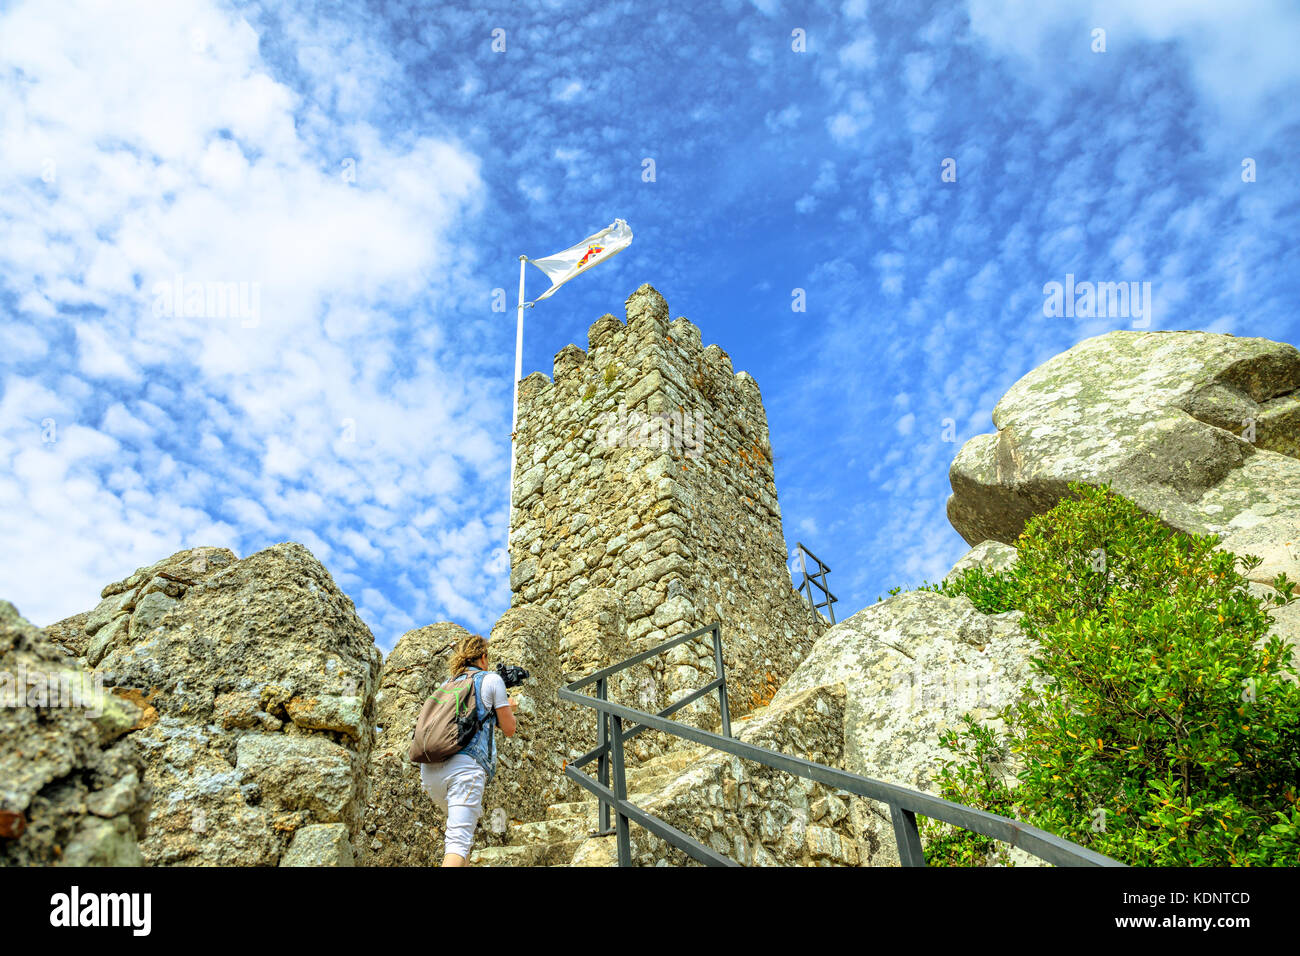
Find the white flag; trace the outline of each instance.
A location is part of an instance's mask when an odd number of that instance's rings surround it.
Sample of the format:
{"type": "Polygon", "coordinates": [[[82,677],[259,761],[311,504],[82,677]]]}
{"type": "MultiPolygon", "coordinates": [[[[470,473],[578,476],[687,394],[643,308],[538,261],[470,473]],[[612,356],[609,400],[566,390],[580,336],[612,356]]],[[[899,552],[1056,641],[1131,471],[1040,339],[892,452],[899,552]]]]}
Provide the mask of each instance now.
{"type": "Polygon", "coordinates": [[[626,222],[617,218],[611,225],[566,250],[545,258],[526,260],[542,270],[552,281],[552,286],[532,302],[537,302],[550,296],[562,285],[577,275],[588,270],[597,263],[605,261],[630,245],[633,235],[626,222]]]}

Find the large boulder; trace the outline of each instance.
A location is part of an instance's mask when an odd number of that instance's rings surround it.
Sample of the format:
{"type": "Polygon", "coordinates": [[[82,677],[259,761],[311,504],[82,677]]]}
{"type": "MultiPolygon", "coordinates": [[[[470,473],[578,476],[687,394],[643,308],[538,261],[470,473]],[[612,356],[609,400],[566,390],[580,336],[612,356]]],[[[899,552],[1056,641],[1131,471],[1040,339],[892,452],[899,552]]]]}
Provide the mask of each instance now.
{"type": "Polygon", "coordinates": [[[142,713],[131,703],[105,692],[88,672],[41,631],[22,618],[11,603],[0,601],[0,776],[0,865],[135,866],[144,862],[137,842],[144,829],[148,797],[144,765],[132,744],[121,736],[137,724],[142,713]]]}
{"type": "MultiPolygon", "coordinates": [[[[774,707],[787,698],[824,685],[843,684],[847,696],[843,712],[843,755],[835,764],[850,772],[935,794],[935,773],[951,754],[940,746],[941,733],[960,726],[962,716],[969,713],[995,730],[1002,725],[995,713],[1019,697],[1020,689],[1034,680],[1029,658],[1036,648],[1019,628],[1020,612],[983,615],[964,597],[951,598],[931,591],[905,592],[863,610],[832,627],[773,699],[774,707]]],[[[888,807],[857,797],[850,802],[847,835],[862,849],[864,865],[897,865],[899,861],[888,807]]]]}
{"type": "Polygon", "coordinates": [[[956,562],[945,576],[945,581],[950,581],[965,571],[978,567],[986,573],[993,574],[1010,569],[1016,562],[1018,555],[1017,548],[992,540],[985,540],[972,548],[956,562]]]}
{"type": "MultiPolygon", "coordinates": [[[[240,560],[218,548],[184,552],[104,588],[104,601],[86,617],[87,657],[107,685],[140,704],[145,716],[126,737],[142,752],[154,795],[148,834],[140,846],[151,865],[274,865],[280,862],[298,830],[311,825],[342,824],[356,848],[365,801],[366,771],[374,736],[374,692],[381,659],[370,632],[323,566],[300,544],[282,543],[240,560]]],[[[331,852],[320,859],[347,860],[351,855],[331,852]]]]}
{"type": "Polygon", "coordinates": [[[1021,378],[996,405],[992,417],[998,432],[975,437],[964,445],[951,466],[948,515],[954,527],[972,544],[988,539],[1013,544],[1029,518],[1049,510],[1068,493],[1067,482],[1106,484],[1173,528],[1190,533],[1217,533],[1225,549],[1260,556],[1264,562],[1248,576],[1266,585],[1281,570],[1300,581],[1300,352],[1292,346],[1263,339],[1197,332],[1114,332],[1082,342],[1021,378]]]}
{"type": "Polygon", "coordinates": [[[363,864],[378,866],[437,866],[442,860],[445,817],[419,785],[419,768],[409,760],[410,733],[424,703],[447,677],[448,664],[456,642],[470,633],[454,623],[440,622],[409,631],[399,639],[384,662],[375,703],[377,734],[369,769],[369,795],[363,830],[363,864]]]}

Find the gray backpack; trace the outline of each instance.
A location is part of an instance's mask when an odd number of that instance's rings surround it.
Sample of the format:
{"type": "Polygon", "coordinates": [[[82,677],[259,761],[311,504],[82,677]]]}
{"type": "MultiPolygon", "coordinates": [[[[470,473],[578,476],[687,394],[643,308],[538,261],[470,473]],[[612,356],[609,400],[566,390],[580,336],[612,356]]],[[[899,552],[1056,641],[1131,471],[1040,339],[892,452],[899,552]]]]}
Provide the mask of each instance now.
{"type": "Polygon", "coordinates": [[[409,752],[409,759],[416,763],[441,763],[462,750],[468,745],[483,724],[477,717],[478,708],[474,674],[468,672],[450,680],[435,690],[433,694],[424,704],[416,723],[409,752]]]}

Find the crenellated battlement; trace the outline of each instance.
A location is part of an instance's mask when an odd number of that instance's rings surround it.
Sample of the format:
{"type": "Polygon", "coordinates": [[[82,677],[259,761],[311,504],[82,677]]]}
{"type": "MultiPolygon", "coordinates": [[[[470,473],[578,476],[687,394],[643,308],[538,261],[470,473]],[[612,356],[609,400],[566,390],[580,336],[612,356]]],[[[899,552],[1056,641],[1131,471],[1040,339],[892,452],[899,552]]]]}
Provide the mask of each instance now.
{"type": "MultiPolygon", "coordinates": [[[[606,313],[589,326],[586,350],[572,343],[555,354],[551,379],[537,371],[521,382],[516,475],[510,540],[513,604],[538,603],[557,614],[589,588],[609,588],[620,596],[634,645],[645,648],[718,619],[724,623],[737,714],[745,713],[772,679],[784,680],[810,646],[818,627],[790,583],[766,418],[758,385],[747,372],[735,372],[729,355],[715,343],[704,347],[700,328],[683,316],[671,320],[665,299],[648,284],[637,289],[625,302],[626,321],[606,313]]],[[[709,661],[684,650],[661,674],[664,695],[686,688],[709,661]]]]}
{"type": "Polygon", "coordinates": [[[608,398],[616,398],[631,410],[653,415],[675,408],[697,410],[714,417],[740,412],[738,424],[770,460],[765,416],[743,415],[744,410],[762,406],[757,384],[746,372],[734,372],[729,354],[716,344],[703,347],[700,328],[681,315],[669,323],[667,303],[649,284],[641,286],[626,302],[626,323],[608,312],[589,327],[587,350],[571,343],[555,354],[551,378],[536,372],[526,378],[520,392],[520,403],[548,405],[557,401],[557,389],[566,401],[573,392],[595,412],[609,410],[608,398]]]}

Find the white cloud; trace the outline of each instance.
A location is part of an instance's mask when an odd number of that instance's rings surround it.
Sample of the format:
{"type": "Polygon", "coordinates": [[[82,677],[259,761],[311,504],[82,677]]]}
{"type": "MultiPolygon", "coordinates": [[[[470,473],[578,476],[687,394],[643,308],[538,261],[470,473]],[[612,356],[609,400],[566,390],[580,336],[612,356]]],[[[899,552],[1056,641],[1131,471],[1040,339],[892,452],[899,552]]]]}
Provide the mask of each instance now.
{"type": "Polygon", "coordinates": [[[562,102],[567,102],[572,100],[578,96],[584,90],[584,86],[580,81],[574,80],[557,82],[552,98],[562,102]]]}
{"type": "Polygon", "coordinates": [[[1218,108],[1220,121],[1248,123],[1268,118],[1270,104],[1281,105],[1275,98],[1293,94],[1300,81],[1300,59],[1295,56],[1296,39],[1300,36],[1300,7],[1288,0],[1237,0],[1229,5],[1215,0],[1083,0],[1067,5],[1044,4],[1038,0],[970,0],[970,29],[997,50],[1015,54],[1038,65],[1046,73],[1060,70],[1061,49],[1057,41],[1062,34],[1076,34],[1080,50],[1090,51],[1092,29],[1105,29],[1108,53],[1095,55],[1123,56],[1123,49],[1134,41],[1177,42],[1187,54],[1185,60],[1202,94],[1218,108]]]}
{"type": "Polygon", "coordinates": [[[841,48],[838,53],[841,64],[853,70],[869,70],[875,67],[876,61],[874,38],[868,35],[859,38],[841,48]]]}
{"type": "Polygon", "coordinates": [[[785,129],[792,129],[797,123],[802,113],[796,104],[790,104],[778,112],[770,111],[765,115],[764,121],[769,130],[775,132],[785,129]]]}
{"type": "MultiPolygon", "coordinates": [[[[422,513],[453,514],[482,526],[503,521],[505,445],[497,439],[500,383],[434,346],[461,301],[479,295],[473,247],[463,238],[483,199],[477,157],[455,142],[376,129],[366,118],[395,72],[392,60],[324,20],[286,14],[282,26],[309,81],[297,90],[276,79],[249,21],[209,1],[17,3],[0,12],[0,156],[0,218],[8,237],[0,249],[0,282],[18,301],[19,319],[0,327],[6,375],[0,409],[0,451],[9,477],[0,484],[0,530],[11,551],[0,567],[0,591],[40,624],[93,606],[101,586],[184,546],[226,544],[244,553],[293,536],[337,568],[385,562],[384,542],[344,525],[362,507],[378,528],[396,528],[422,513]],[[191,283],[244,283],[260,292],[256,319],[159,313],[154,289],[179,277],[191,283]],[[502,502],[462,494],[464,472],[502,486],[502,502]],[[40,421],[54,419],[58,441],[42,443],[40,421]],[[451,479],[426,487],[425,474],[434,467],[451,479]]],[[[449,613],[426,590],[397,595],[405,609],[376,608],[386,621],[431,620],[449,613]]],[[[505,606],[504,578],[460,582],[480,608],[505,606]]],[[[412,539],[413,559],[430,566],[440,558],[435,545],[412,539]]],[[[489,534],[464,542],[487,559],[489,534]]]]}

